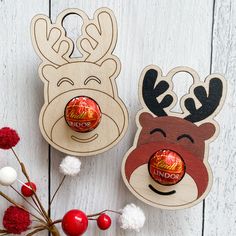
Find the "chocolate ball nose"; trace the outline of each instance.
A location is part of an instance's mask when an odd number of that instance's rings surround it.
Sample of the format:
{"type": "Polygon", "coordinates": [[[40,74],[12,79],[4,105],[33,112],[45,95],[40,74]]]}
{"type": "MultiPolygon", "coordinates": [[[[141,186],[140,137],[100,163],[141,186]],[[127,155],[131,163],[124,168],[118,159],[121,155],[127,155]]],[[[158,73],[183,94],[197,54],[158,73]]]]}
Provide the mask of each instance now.
{"type": "Polygon", "coordinates": [[[99,124],[101,120],[101,111],[99,105],[92,99],[88,97],[84,96],[79,96],[70,100],[67,104],[65,108],[65,112],[64,116],[67,123],[69,127],[73,130],[77,132],[81,132],[82,133],[91,131],[96,128],[99,124]]]}
{"type": "Polygon", "coordinates": [[[173,185],[178,183],[183,177],[185,173],[185,164],[183,160],[179,154],[171,150],[165,149],[161,149],[163,150],[159,150],[151,156],[148,166],[150,176],[157,182],[162,185],[173,185]]]}

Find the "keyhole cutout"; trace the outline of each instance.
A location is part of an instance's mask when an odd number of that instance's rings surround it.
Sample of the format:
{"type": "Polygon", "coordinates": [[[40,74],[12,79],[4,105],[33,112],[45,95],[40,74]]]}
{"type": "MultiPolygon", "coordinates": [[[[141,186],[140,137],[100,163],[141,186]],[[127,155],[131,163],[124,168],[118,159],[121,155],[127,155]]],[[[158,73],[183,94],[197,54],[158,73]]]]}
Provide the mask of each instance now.
{"type": "Polygon", "coordinates": [[[77,45],[77,41],[81,35],[82,34],[81,29],[82,29],[83,21],[81,17],[79,15],[75,14],[70,14],[66,16],[63,21],[63,26],[65,29],[67,37],[68,37],[73,41],[74,47],[73,54],[72,52],[71,58],[76,57],[82,57],[82,55],[80,51],[78,50],[77,45]]]}
{"type": "Polygon", "coordinates": [[[175,74],[172,79],[173,85],[173,90],[177,97],[177,102],[175,106],[172,109],[173,112],[182,113],[184,112],[182,111],[180,101],[183,96],[189,93],[189,90],[193,83],[194,82],[193,79],[192,75],[186,72],[179,72],[175,74]]]}

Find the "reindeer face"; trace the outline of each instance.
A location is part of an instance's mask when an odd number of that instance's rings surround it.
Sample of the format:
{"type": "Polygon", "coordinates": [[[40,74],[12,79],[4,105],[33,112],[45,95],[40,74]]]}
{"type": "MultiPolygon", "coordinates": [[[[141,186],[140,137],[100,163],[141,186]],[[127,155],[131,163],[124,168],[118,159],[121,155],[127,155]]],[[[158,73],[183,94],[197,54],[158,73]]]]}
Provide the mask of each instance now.
{"type": "MultiPolygon", "coordinates": [[[[223,89],[224,81],[220,78],[212,78],[208,77],[206,83],[200,85],[198,79],[193,71],[188,68],[177,68],[172,71],[165,77],[163,77],[160,69],[156,67],[152,68],[148,67],[144,71],[141,77],[141,102],[147,106],[153,113],[153,115],[145,109],[139,112],[137,119],[137,124],[139,128],[135,138],[134,145],[128,152],[123,161],[122,168],[123,178],[127,186],[133,194],[143,201],[153,206],[170,209],[186,208],[195,204],[205,197],[211,187],[212,177],[211,170],[207,161],[207,152],[209,140],[214,138],[216,131],[216,126],[212,123],[205,120],[216,111],[221,104],[221,98],[224,98],[223,89]],[[156,152],[162,150],[170,150],[178,154],[183,160],[185,167],[185,173],[182,179],[174,185],[163,185],[156,181],[150,174],[150,161],[152,157],[156,152]],[[179,71],[186,71],[194,75],[194,86],[190,89],[190,93],[183,98],[182,103],[189,112],[188,114],[179,114],[171,112],[165,108],[173,106],[175,96],[172,91],[171,77],[179,71]],[[194,95],[200,100],[203,105],[196,109],[194,95]],[[206,111],[206,103],[209,110],[206,111]],[[157,97],[162,96],[160,101],[157,97]],[[196,122],[197,121],[203,121],[204,118],[204,122],[196,122]],[[197,123],[192,122],[193,120],[197,123]]],[[[183,111],[187,113],[183,107],[183,111]]],[[[173,174],[173,178],[177,177],[173,174]]]]}
{"type": "Polygon", "coordinates": [[[51,24],[48,18],[44,16],[37,16],[33,21],[33,40],[36,50],[44,61],[40,67],[40,76],[44,83],[45,88],[44,92],[45,98],[45,103],[40,114],[40,127],[43,135],[49,143],[57,149],[66,153],[74,155],[93,155],[102,152],[115,145],[123,136],[127,128],[127,112],[123,103],[117,95],[115,80],[120,70],[120,62],[112,53],[115,45],[117,36],[115,19],[112,12],[107,9],[100,9],[95,14],[94,20],[89,20],[87,16],[81,11],[77,9],[72,10],[61,13],[58,17],[55,25],[51,24]],[[80,96],[84,96],[92,98],[99,105],[102,115],[100,125],[90,132],[86,133],[80,133],[72,130],[67,124],[64,117],[65,107],[71,99],[80,96]],[[65,32],[62,26],[62,22],[67,14],[78,14],[83,18],[84,22],[82,30],[82,35],[78,42],[78,47],[83,54],[82,58],[70,58],[73,48],[73,42],[65,36],[65,32]]]}
{"type": "Polygon", "coordinates": [[[43,70],[44,78],[49,81],[48,84],[48,90],[49,102],[45,108],[42,119],[45,135],[52,140],[54,144],[61,148],[65,147],[71,151],[82,153],[97,151],[96,147],[105,148],[119,137],[124,127],[124,122],[119,122],[111,117],[109,109],[115,110],[113,115],[118,118],[123,116],[123,111],[115,99],[114,100],[113,88],[110,77],[116,69],[116,63],[112,60],[108,60],[100,66],[91,63],[81,62],[67,64],[57,68],[50,66],[45,66],[43,70]],[[79,134],[71,129],[69,127],[65,122],[64,115],[65,106],[71,99],[77,96],[84,96],[84,95],[88,96],[95,100],[99,104],[104,104],[101,107],[102,117],[101,124],[94,130],[88,133],[79,134]],[[109,127],[114,132],[107,133],[106,129],[102,128],[105,126],[109,127]],[[50,123],[46,120],[51,119],[50,123]],[[110,68],[110,71],[106,68],[110,68]]]}
{"type": "Polygon", "coordinates": [[[139,120],[141,126],[143,127],[140,133],[138,142],[138,146],[152,142],[162,143],[166,143],[175,144],[182,147],[186,151],[190,153],[198,158],[202,160],[204,156],[205,145],[205,141],[209,139],[214,135],[215,131],[215,126],[211,123],[204,123],[199,126],[182,118],[169,116],[165,117],[154,117],[149,113],[141,113],[139,120]]]}
{"type": "Polygon", "coordinates": [[[129,176],[129,182],[131,187],[144,199],[151,202],[156,202],[157,196],[158,193],[158,204],[168,206],[183,205],[194,201],[204,193],[207,188],[210,173],[209,172],[203,160],[205,145],[205,141],[212,137],[214,135],[215,129],[214,125],[210,123],[205,123],[198,127],[198,126],[193,123],[177,117],[154,117],[149,113],[144,112],[140,116],[139,121],[142,128],[139,137],[136,149],[130,154],[126,162],[125,172],[126,170],[126,176],[129,176]],[[164,149],[173,150],[181,156],[186,166],[186,172],[182,180],[174,186],[164,186],[156,182],[150,177],[148,164],[151,156],[157,151],[164,149]],[[199,175],[194,169],[198,167],[205,175],[199,175]],[[140,178],[145,178],[146,182],[144,187],[144,181],[140,178]],[[189,187],[191,190],[191,194],[185,194],[189,191],[189,187]],[[136,160],[140,158],[142,162],[136,160]]]}
{"type": "MultiPolygon", "coordinates": [[[[100,66],[92,63],[82,62],[69,63],[58,68],[48,65],[44,67],[42,72],[44,77],[48,82],[48,93],[49,101],[56,97],[61,95],[61,94],[75,89],[80,90],[87,90],[85,89],[93,90],[110,95],[112,97],[114,97],[113,90],[112,82],[110,78],[116,70],[116,62],[112,60],[108,60],[100,66]]],[[[84,91],[83,94],[86,94],[86,91],[84,91]]]]}

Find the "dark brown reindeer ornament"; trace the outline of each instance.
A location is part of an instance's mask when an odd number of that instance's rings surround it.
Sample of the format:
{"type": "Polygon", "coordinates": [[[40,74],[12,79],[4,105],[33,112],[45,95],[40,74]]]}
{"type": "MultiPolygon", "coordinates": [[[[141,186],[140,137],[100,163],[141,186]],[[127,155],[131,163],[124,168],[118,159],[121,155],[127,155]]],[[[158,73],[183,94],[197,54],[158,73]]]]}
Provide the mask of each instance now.
{"type": "Polygon", "coordinates": [[[151,64],[143,70],[140,80],[139,93],[143,109],[137,114],[136,121],[138,128],[133,145],[124,157],[122,165],[122,174],[125,184],[134,195],[141,200],[146,203],[153,206],[166,209],[178,209],[190,207],[198,203],[206,197],[212,185],[212,173],[207,159],[209,143],[215,139],[219,131],[217,123],[214,121],[214,117],[220,110],[225,99],[226,87],[224,78],[217,74],[209,75],[204,82],[201,82],[197,73],[189,67],[178,67],[173,69],[164,77],[160,68],[151,64]],[[193,78],[193,83],[187,95],[183,96],[180,102],[182,113],[176,113],[171,110],[176,104],[177,98],[173,91],[172,77],[179,72],[185,72],[190,74],[193,78]],[[176,156],[180,162],[167,164],[160,158],[167,153],[171,153],[171,157],[176,156]],[[159,180],[169,180],[169,184],[159,180]],[[161,155],[157,156],[161,151],[161,155]]]}

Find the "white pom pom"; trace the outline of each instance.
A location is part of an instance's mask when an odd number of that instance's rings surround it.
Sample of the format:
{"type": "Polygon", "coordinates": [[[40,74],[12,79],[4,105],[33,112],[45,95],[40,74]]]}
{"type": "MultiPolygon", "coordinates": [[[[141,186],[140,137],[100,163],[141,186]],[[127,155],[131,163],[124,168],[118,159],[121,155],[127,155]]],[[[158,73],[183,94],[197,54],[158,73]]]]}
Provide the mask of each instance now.
{"type": "Polygon", "coordinates": [[[9,186],[13,184],[17,179],[17,173],[15,169],[11,167],[7,166],[8,167],[5,167],[1,169],[0,170],[0,184],[4,186],[9,186]]]}
{"type": "Polygon", "coordinates": [[[75,176],[80,172],[81,162],[78,158],[71,156],[66,156],[62,161],[59,168],[61,173],[65,175],[71,176],[75,176]]]}
{"type": "Polygon", "coordinates": [[[127,204],[123,209],[121,213],[123,213],[122,214],[119,219],[120,225],[121,228],[125,229],[134,230],[138,232],[140,231],[140,230],[144,225],[146,219],[144,214],[142,210],[140,208],[133,204],[127,204]]]}

